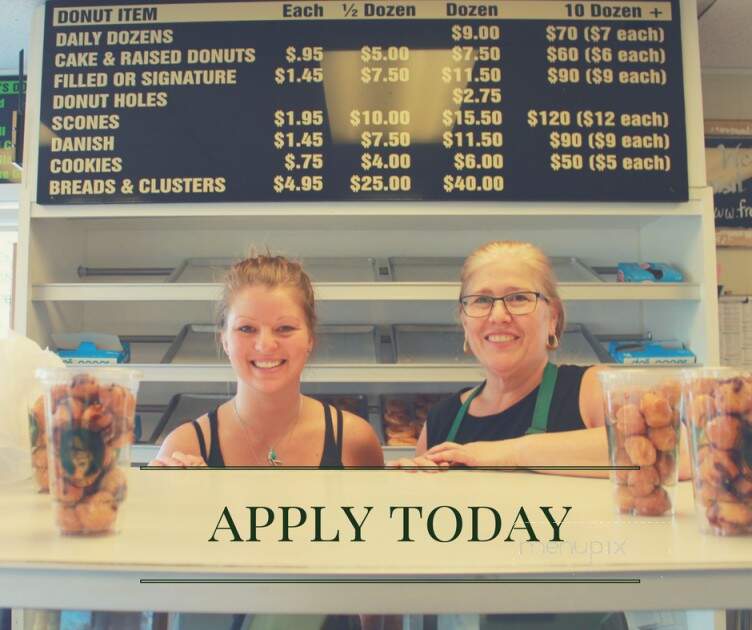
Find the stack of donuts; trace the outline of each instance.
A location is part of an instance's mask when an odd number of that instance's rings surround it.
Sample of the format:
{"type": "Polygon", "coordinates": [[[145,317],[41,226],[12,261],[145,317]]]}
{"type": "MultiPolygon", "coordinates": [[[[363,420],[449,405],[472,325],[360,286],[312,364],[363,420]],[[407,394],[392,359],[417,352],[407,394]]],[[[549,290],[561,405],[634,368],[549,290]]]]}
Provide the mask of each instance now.
{"type": "Polygon", "coordinates": [[[733,378],[696,378],[689,383],[685,402],[686,418],[690,431],[694,477],[695,501],[705,528],[722,535],[752,534],[752,375],[741,375],[733,378]]]}
{"type": "Polygon", "coordinates": [[[93,376],[78,373],[69,383],[52,386],[48,401],[47,417],[49,426],[47,431],[49,476],[49,487],[55,503],[56,522],[63,534],[91,534],[111,531],[115,523],[118,507],[125,497],[126,489],[125,470],[119,465],[120,458],[120,450],[131,444],[133,435],[135,411],[135,397],[129,389],[118,384],[101,384],[93,376]]]}
{"type": "Polygon", "coordinates": [[[639,470],[615,470],[617,508],[621,513],[656,516],[672,512],[671,490],[677,481],[677,468],[680,422],[679,408],[680,396],[680,387],[678,383],[669,381],[650,389],[637,388],[606,393],[606,414],[611,462],[615,466],[639,466],[639,470]]]}
{"type": "Polygon", "coordinates": [[[417,394],[412,396],[398,397],[390,397],[385,400],[383,417],[386,443],[391,446],[411,446],[415,445],[428,416],[428,412],[432,405],[439,400],[439,396],[431,394],[417,394]]]}

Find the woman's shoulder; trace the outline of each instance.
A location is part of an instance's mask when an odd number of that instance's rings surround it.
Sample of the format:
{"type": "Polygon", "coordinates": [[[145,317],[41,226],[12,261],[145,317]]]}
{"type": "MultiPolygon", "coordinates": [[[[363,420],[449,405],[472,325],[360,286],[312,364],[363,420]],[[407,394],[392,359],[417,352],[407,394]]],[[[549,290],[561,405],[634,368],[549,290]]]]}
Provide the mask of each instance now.
{"type": "Polygon", "coordinates": [[[194,420],[184,422],[171,431],[164,439],[160,448],[160,453],[164,452],[170,454],[175,451],[180,451],[189,454],[193,454],[200,455],[200,448],[196,428],[200,429],[205,438],[209,433],[209,421],[208,414],[205,414],[194,420]]]}
{"type": "Polygon", "coordinates": [[[342,410],[343,420],[343,453],[342,457],[344,465],[379,466],[383,465],[383,455],[379,439],[372,425],[365,419],[351,412],[342,410]]]}

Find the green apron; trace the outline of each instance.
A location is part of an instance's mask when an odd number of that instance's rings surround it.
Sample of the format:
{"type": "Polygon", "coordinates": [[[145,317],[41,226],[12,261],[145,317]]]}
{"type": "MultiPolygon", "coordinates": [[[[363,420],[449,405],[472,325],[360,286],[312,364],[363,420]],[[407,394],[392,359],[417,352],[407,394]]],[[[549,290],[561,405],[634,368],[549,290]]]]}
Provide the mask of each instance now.
{"type": "MultiPolygon", "coordinates": [[[[557,377],[558,370],[557,366],[549,362],[544,369],[543,377],[537,395],[534,409],[532,422],[525,434],[545,433],[547,429],[550,406],[557,377]]],[[[457,412],[445,441],[450,442],[454,441],[461,424],[465,417],[472,401],[482,391],[485,382],[473,390],[457,412]]]]}

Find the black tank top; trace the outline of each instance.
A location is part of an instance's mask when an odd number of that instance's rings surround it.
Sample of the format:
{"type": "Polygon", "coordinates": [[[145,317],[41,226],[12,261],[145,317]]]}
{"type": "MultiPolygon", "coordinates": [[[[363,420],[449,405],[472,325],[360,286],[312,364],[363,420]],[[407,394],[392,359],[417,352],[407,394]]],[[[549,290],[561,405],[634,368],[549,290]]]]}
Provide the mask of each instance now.
{"type": "MultiPolygon", "coordinates": [[[[330,405],[322,403],[325,415],[325,425],[324,446],[319,468],[343,468],[342,459],[343,431],[343,415],[341,410],[335,406],[337,417],[337,439],[334,435],[330,405]]],[[[219,442],[218,419],[218,407],[208,413],[210,429],[210,443],[208,457],[203,432],[196,420],[191,421],[196,431],[201,456],[210,468],[219,468],[226,467],[219,442]]]]}
{"type": "MultiPolygon", "coordinates": [[[[454,441],[461,444],[480,441],[492,441],[508,439],[523,436],[531,425],[538,390],[537,386],[527,396],[499,414],[477,417],[468,413],[462,423],[454,441]]],[[[579,397],[582,378],[589,366],[561,365],[558,369],[557,379],[552,398],[548,421],[547,432],[559,432],[586,428],[580,412],[579,397]]],[[[427,446],[430,448],[445,441],[452,423],[461,405],[460,396],[465,389],[438,403],[430,409],[427,419],[427,446]]]]}

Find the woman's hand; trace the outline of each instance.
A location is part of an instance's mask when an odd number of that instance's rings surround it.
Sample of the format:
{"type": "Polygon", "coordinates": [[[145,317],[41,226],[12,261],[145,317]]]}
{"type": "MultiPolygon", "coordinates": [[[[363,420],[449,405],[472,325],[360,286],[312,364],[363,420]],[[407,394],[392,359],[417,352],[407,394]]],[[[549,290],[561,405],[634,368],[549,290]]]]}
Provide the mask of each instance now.
{"type": "Polygon", "coordinates": [[[514,457],[515,450],[514,439],[486,442],[473,442],[465,444],[459,444],[451,442],[445,442],[435,446],[428,450],[423,457],[440,466],[462,465],[470,467],[515,466],[514,457]]]}
{"type": "Polygon", "coordinates": [[[402,458],[390,461],[386,463],[387,468],[398,468],[405,469],[409,472],[437,472],[443,468],[447,468],[450,464],[437,463],[425,456],[425,454],[411,458],[402,458]],[[419,471],[414,468],[421,467],[432,469],[431,470],[419,471]]]}
{"type": "Polygon", "coordinates": [[[199,455],[188,454],[178,451],[174,451],[171,456],[162,455],[150,461],[148,465],[153,466],[184,467],[182,468],[207,466],[206,462],[199,455]]]}

